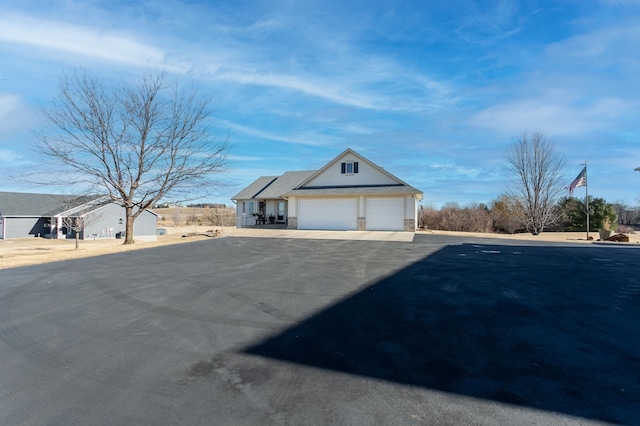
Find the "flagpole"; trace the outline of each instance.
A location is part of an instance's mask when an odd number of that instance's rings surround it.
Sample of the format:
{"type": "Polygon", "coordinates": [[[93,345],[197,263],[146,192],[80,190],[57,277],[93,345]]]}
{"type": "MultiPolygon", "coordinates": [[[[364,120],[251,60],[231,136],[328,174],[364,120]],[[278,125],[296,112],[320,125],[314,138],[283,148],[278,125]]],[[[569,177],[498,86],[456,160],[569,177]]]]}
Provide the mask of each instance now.
{"type": "Polygon", "coordinates": [[[584,163],[585,171],[585,190],[586,196],[585,194],[586,214],[586,220],[587,230],[586,228],[587,242],[589,239],[589,232],[590,224],[589,217],[590,219],[589,209],[588,188],[587,164],[587,163],[586,159],[584,163]]]}

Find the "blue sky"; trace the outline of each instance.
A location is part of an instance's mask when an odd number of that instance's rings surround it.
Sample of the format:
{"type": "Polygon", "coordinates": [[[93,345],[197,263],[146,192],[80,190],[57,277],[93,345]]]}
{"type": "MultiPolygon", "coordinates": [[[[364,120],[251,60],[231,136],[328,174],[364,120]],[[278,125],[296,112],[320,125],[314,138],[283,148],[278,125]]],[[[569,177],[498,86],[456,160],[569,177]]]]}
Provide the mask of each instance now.
{"type": "Polygon", "coordinates": [[[212,98],[214,132],[222,138],[231,132],[231,168],[224,178],[228,184],[211,190],[210,201],[230,202],[229,198],[260,175],[277,175],[286,171],[317,169],[349,147],[424,192],[424,204],[438,207],[451,200],[462,204],[491,201],[505,191],[509,179],[504,158],[507,147],[524,133],[541,132],[554,142],[566,161],[567,186],[580,171],[585,159],[589,164],[589,194],[611,201],[623,200],[635,206],[640,200],[640,153],[640,0],[472,1],[468,0],[438,1],[247,1],[23,0],[0,11],[0,191],[43,191],[8,178],[42,160],[32,151],[43,120],[40,109],[49,105],[63,71],[83,70],[106,79],[134,79],[150,69],[163,69],[212,98]]]}

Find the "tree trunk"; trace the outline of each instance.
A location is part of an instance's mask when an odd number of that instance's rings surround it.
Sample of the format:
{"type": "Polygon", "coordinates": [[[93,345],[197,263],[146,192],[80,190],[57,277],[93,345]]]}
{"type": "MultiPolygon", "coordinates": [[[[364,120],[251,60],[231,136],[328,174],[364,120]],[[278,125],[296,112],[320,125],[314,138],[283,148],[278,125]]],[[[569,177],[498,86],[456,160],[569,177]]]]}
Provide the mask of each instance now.
{"type": "Polygon", "coordinates": [[[73,232],[75,233],[75,249],[78,249],[79,247],[79,232],[77,231],[73,232]]]}
{"type": "Polygon", "coordinates": [[[134,244],[133,225],[134,227],[133,208],[126,205],[125,209],[126,215],[126,220],[125,239],[124,244],[134,244]]]}

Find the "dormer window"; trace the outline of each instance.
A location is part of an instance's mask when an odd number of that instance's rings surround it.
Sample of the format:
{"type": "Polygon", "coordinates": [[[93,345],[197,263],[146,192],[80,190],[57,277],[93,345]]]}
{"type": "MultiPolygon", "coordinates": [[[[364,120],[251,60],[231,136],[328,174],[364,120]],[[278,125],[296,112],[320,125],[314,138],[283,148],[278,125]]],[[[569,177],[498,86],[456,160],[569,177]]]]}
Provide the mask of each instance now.
{"type": "Polygon", "coordinates": [[[341,164],[341,173],[343,174],[350,175],[358,173],[358,162],[344,162],[342,163],[341,164]]]}

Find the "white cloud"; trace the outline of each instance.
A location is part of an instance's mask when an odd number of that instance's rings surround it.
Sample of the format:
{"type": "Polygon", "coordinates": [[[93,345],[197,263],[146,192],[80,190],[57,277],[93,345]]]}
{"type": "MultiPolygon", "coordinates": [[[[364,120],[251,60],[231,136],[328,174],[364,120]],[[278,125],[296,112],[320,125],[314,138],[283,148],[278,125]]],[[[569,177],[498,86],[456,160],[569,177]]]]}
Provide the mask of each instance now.
{"type": "Polygon", "coordinates": [[[13,150],[0,148],[0,164],[4,164],[8,166],[14,167],[29,164],[30,162],[25,156],[13,150]]]}
{"type": "Polygon", "coordinates": [[[558,136],[563,135],[580,136],[596,130],[601,130],[610,128],[613,122],[621,117],[631,106],[623,100],[614,98],[602,99],[586,104],[581,102],[569,100],[544,98],[526,99],[500,104],[487,108],[472,116],[471,121],[472,125],[496,131],[503,135],[518,135],[524,132],[539,131],[549,135],[558,136]]]}
{"type": "Polygon", "coordinates": [[[313,132],[291,134],[291,136],[286,136],[252,128],[225,120],[219,120],[224,126],[229,128],[232,135],[237,132],[261,139],[290,143],[291,144],[315,146],[325,146],[330,144],[326,137],[313,132]]]}
{"type": "Polygon", "coordinates": [[[243,84],[248,84],[268,86],[292,90],[308,95],[324,99],[339,104],[357,107],[358,108],[378,110],[391,109],[397,109],[397,106],[389,105],[389,101],[379,102],[381,100],[374,96],[358,93],[348,87],[338,85],[325,81],[321,81],[315,77],[310,77],[306,78],[293,75],[253,72],[240,70],[226,71],[221,70],[215,74],[216,78],[243,84]]]}
{"type": "MultiPolygon", "coordinates": [[[[20,96],[13,94],[4,94],[0,93],[0,133],[12,131],[22,128],[29,122],[33,123],[33,117],[31,112],[30,112],[20,96]]],[[[8,141],[0,139],[0,144],[8,141]]]]}
{"type": "Polygon", "coordinates": [[[0,41],[38,47],[78,55],[93,57],[108,61],[137,65],[152,66],[165,66],[165,53],[159,48],[143,43],[128,35],[115,32],[66,23],[33,18],[28,16],[16,14],[0,14],[0,41]]]}
{"type": "Polygon", "coordinates": [[[20,108],[21,104],[19,96],[11,94],[0,94],[0,123],[5,122],[10,114],[20,108]]]}
{"type": "Polygon", "coordinates": [[[550,45],[547,51],[549,56],[563,62],[574,64],[576,60],[583,61],[588,61],[589,66],[593,66],[597,68],[614,63],[630,63],[638,64],[637,53],[640,37],[640,28],[635,22],[632,24],[616,23],[616,25],[593,30],[550,45]]]}
{"type": "Polygon", "coordinates": [[[467,42],[475,44],[488,44],[511,36],[521,31],[521,12],[517,3],[511,0],[501,0],[479,5],[473,2],[466,4],[467,10],[461,10],[462,18],[458,19],[458,26],[455,32],[459,37],[467,42]],[[465,11],[467,15],[462,15],[465,11]]]}

